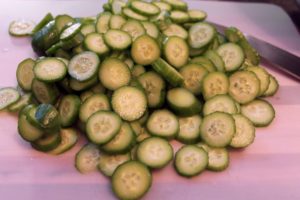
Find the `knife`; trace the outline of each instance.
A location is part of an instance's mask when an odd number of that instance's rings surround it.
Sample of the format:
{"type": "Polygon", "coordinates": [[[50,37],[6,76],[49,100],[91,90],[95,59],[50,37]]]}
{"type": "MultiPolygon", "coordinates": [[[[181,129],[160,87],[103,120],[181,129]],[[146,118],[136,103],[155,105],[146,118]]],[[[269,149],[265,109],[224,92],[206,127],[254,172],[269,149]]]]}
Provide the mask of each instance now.
{"type": "MultiPolygon", "coordinates": [[[[300,57],[286,51],[267,42],[247,34],[244,34],[248,41],[258,52],[259,53],[263,60],[271,64],[271,65],[288,74],[300,81],[300,57]]],[[[224,32],[227,27],[226,27],[222,25],[211,22],[210,23],[214,25],[221,34],[224,34],[224,32]]]]}

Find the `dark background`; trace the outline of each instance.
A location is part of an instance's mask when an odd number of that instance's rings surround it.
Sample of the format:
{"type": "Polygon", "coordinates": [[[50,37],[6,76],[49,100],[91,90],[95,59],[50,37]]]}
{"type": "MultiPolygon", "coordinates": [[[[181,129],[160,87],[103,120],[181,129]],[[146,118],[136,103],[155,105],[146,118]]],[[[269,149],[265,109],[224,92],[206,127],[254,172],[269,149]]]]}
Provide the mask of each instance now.
{"type": "Polygon", "coordinates": [[[300,34],[300,0],[215,0],[218,1],[225,1],[244,2],[256,2],[265,3],[269,3],[277,5],[281,7],[289,14],[292,19],[294,23],[297,27],[300,34]]]}

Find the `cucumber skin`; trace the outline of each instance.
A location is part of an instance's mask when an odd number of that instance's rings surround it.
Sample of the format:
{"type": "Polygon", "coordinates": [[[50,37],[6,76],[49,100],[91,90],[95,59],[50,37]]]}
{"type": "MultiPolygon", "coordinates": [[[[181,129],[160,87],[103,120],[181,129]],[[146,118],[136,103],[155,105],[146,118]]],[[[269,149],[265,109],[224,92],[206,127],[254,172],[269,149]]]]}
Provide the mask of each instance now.
{"type": "MultiPolygon", "coordinates": [[[[39,140],[32,142],[31,141],[31,146],[35,149],[39,151],[46,152],[50,151],[54,149],[59,145],[61,141],[61,137],[59,133],[53,133],[58,135],[57,136],[54,141],[51,141],[53,142],[45,145],[42,145],[38,144],[38,142],[39,140]]],[[[46,136],[50,137],[53,135],[48,135],[46,136]]]]}
{"type": "Polygon", "coordinates": [[[174,113],[180,116],[186,117],[191,116],[197,114],[201,112],[203,106],[202,105],[197,99],[194,100],[196,100],[189,108],[185,108],[183,107],[177,106],[169,101],[167,101],[169,106],[174,113]]]}
{"type": "MultiPolygon", "coordinates": [[[[81,103],[81,101],[79,97],[75,95],[67,95],[63,97],[62,102],[64,99],[65,98],[69,98],[73,99],[71,100],[74,104],[72,105],[74,105],[73,109],[75,109],[73,116],[67,120],[66,118],[62,119],[61,120],[61,126],[64,127],[68,127],[75,123],[77,119],[79,114],[79,110],[81,103]]],[[[60,109],[57,110],[60,111],[60,109]]]]}

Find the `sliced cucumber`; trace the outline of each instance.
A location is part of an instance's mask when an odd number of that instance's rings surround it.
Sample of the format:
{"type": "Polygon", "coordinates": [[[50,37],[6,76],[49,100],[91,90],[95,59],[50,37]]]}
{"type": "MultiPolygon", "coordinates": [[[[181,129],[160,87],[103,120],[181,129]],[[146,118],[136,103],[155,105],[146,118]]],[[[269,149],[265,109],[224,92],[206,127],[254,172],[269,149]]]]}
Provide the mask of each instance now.
{"type": "Polygon", "coordinates": [[[99,33],[106,33],[109,29],[109,24],[112,14],[109,12],[104,12],[102,13],[98,16],[97,21],[95,27],[96,27],[96,31],[99,33]]]}
{"type": "Polygon", "coordinates": [[[91,33],[86,35],[83,44],[84,42],[84,47],[89,51],[91,51],[97,53],[99,55],[104,55],[108,53],[110,49],[109,48],[105,43],[102,35],[98,33],[91,33]]]}
{"type": "Polygon", "coordinates": [[[168,63],[177,68],[179,68],[186,64],[188,60],[189,56],[189,48],[185,40],[177,36],[170,36],[164,45],[164,54],[168,63]]]}
{"type": "Polygon", "coordinates": [[[22,110],[25,106],[29,105],[32,101],[33,100],[32,95],[31,93],[27,93],[27,94],[22,95],[18,101],[14,103],[9,105],[8,108],[9,111],[12,112],[18,112],[22,110]]]}
{"type": "Polygon", "coordinates": [[[202,91],[204,99],[208,100],[209,99],[217,95],[223,94],[227,94],[229,89],[229,80],[225,73],[219,72],[210,72],[204,78],[202,84],[202,91]]]}
{"type": "Polygon", "coordinates": [[[260,84],[260,88],[258,96],[262,96],[266,91],[268,88],[270,81],[270,77],[268,73],[264,68],[256,66],[250,66],[246,68],[247,71],[251,71],[252,72],[256,75],[259,80],[260,84]]]}
{"type": "Polygon", "coordinates": [[[176,10],[183,10],[183,11],[187,10],[188,6],[187,3],[181,0],[163,0],[163,2],[168,3],[170,5],[171,5],[172,8],[176,10]]]}
{"type": "Polygon", "coordinates": [[[217,71],[224,72],[225,70],[225,64],[222,58],[216,51],[212,50],[207,50],[204,55],[207,58],[213,63],[217,70],[217,71]]]}
{"type": "Polygon", "coordinates": [[[180,129],[176,139],[183,143],[187,144],[191,144],[195,143],[199,140],[200,136],[200,126],[202,122],[202,118],[197,114],[189,117],[183,117],[179,118],[179,127],[180,129]]]}
{"type": "Polygon", "coordinates": [[[96,31],[95,25],[93,24],[86,24],[84,25],[83,25],[80,31],[81,31],[82,35],[86,36],[91,33],[95,33],[96,31]]]}
{"type": "Polygon", "coordinates": [[[219,112],[215,112],[213,113],[208,115],[204,117],[201,126],[200,131],[201,137],[204,141],[206,143],[210,146],[215,147],[224,147],[230,144],[231,141],[235,133],[235,123],[233,118],[230,114],[219,112]]]}
{"type": "Polygon", "coordinates": [[[39,80],[45,82],[56,82],[63,79],[67,73],[67,68],[63,61],[60,60],[56,58],[45,58],[40,60],[39,60],[34,67],[34,69],[33,69],[35,77],[39,80]]]}
{"type": "Polygon", "coordinates": [[[47,103],[54,104],[59,94],[58,91],[57,87],[53,84],[49,83],[45,83],[40,81],[36,79],[35,78],[32,82],[32,91],[36,99],[41,103],[47,103]]]}
{"type": "Polygon", "coordinates": [[[26,91],[30,91],[31,89],[32,82],[34,78],[34,74],[33,70],[35,63],[34,59],[28,58],[24,60],[23,60],[18,66],[16,74],[18,83],[22,89],[26,91]]]}
{"type": "Polygon", "coordinates": [[[167,92],[167,101],[169,105],[173,112],[179,115],[184,116],[191,116],[200,112],[202,108],[202,104],[200,102],[191,92],[184,88],[173,88],[167,92]]]}
{"type": "Polygon", "coordinates": [[[108,177],[112,176],[117,167],[126,162],[131,160],[131,157],[129,153],[123,154],[110,155],[110,154],[101,153],[98,168],[101,172],[103,174],[108,177]]]}
{"type": "Polygon", "coordinates": [[[131,8],[136,12],[142,15],[151,16],[159,14],[160,11],[159,7],[158,7],[154,4],[142,1],[132,1],[130,5],[131,8]]]}
{"type": "Polygon", "coordinates": [[[143,21],[141,22],[146,31],[146,33],[150,36],[154,38],[158,38],[160,33],[158,28],[154,23],[146,21],[143,21]]]}
{"type": "Polygon", "coordinates": [[[192,58],[189,62],[189,63],[201,65],[202,66],[209,72],[217,71],[217,70],[213,63],[207,58],[203,56],[199,56],[192,58]]]}
{"type": "Polygon", "coordinates": [[[176,152],[174,165],[176,170],[180,175],[188,177],[194,176],[200,173],[205,170],[207,165],[208,165],[208,157],[207,153],[204,149],[199,147],[195,145],[186,145],[181,148],[176,152]]]}
{"type": "Polygon", "coordinates": [[[207,13],[205,11],[199,10],[188,10],[189,21],[193,22],[197,22],[205,20],[207,16],[207,13]]]}
{"type": "Polygon", "coordinates": [[[175,138],[179,131],[179,123],[177,118],[174,114],[169,111],[165,109],[161,110],[156,110],[150,115],[148,120],[146,124],[147,129],[152,135],[170,139],[175,138]]]}
{"type": "Polygon", "coordinates": [[[135,20],[129,20],[122,26],[121,30],[126,32],[131,36],[132,40],[133,41],[140,36],[145,34],[146,32],[145,28],[143,26],[139,21],[135,20]]]}
{"type": "Polygon", "coordinates": [[[48,152],[58,147],[61,142],[61,136],[57,131],[56,133],[48,134],[43,135],[42,137],[36,140],[31,142],[31,146],[35,149],[39,151],[46,152],[48,152]]]}
{"type": "Polygon", "coordinates": [[[59,145],[54,149],[48,152],[49,153],[54,155],[58,155],[63,153],[67,151],[73,147],[77,142],[78,140],[78,136],[77,131],[73,128],[68,128],[64,129],[61,129],[60,131],[61,141],[59,145]]]}
{"type": "Polygon", "coordinates": [[[75,161],[75,166],[78,171],[83,174],[91,172],[96,171],[101,156],[100,153],[98,146],[94,145],[95,144],[88,143],[80,149],[80,151],[76,154],[75,161]]]}
{"type": "Polygon", "coordinates": [[[178,24],[184,23],[189,21],[189,16],[187,12],[186,11],[174,10],[172,12],[171,10],[170,16],[171,20],[176,23],[180,23],[178,24]]]}
{"type": "Polygon", "coordinates": [[[31,35],[35,26],[35,23],[32,21],[26,20],[22,19],[24,20],[20,20],[12,21],[9,26],[9,34],[13,36],[26,36],[31,35]]]}
{"type": "Polygon", "coordinates": [[[167,28],[163,30],[163,34],[169,37],[172,36],[177,36],[185,40],[188,38],[188,32],[182,27],[176,24],[171,24],[167,26],[167,28]]]}
{"type": "Polygon", "coordinates": [[[115,50],[121,50],[126,49],[131,45],[131,41],[132,41],[131,37],[127,32],[119,30],[113,30],[111,29],[106,32],[104,36],[105,43],[110,47],[115,50]]]}
{"type": "Polygon", "coordinates": [[[260,127],[268,126],[274,119],[275,117],[275,111],[272,105],[266,101],[264,100],[258,99],[252,101],[247,104],[241,106],[241,114],[247,117],[255,126],[260,127]]]}
{"type": "Polygon", "coordinates": [[[87,89],[93,86],[98,83],[98,78],[99,77],[95,76],[90,79],[85,81],[79,81],[73,78],[70,78],[69,82],[69,86],[71,90],[78,91],[82,91],[87,89]]]}
{"type": "Polygon", "coordinates": [[[199,23],[195,23],[189,30],[189,34],[188,39],[189,45],[193,48],[199,48],[203,47],[212,41],[215,36],[216,30],[215,32],[215,28],[211,25],[205,22],[197,22],[199,23]]]}
{"type": "Polygon", "coordinates": [[[263,96],[273,96],[277,92],[279,88],[279,84],[275,77],[273,75],[269,74],[270,76],[270,82],[267,90],[264,92],[263,96]]]}
{"type": "Polygon", "coordinates": [[[128,18],[140,21],[147,21],[148,19],[149,18],[136,12],[129,8],[123,8],[122,13],[124,15],[128,18]]]}
{"type": "Polygon", "coordinates": [[[123,16],[119,15],[112,15],[110,20],[109,25],[110,29],[121,29],[122,26],[126,23],[126,19],[123,16]]]}
{"type": "Polygon", "coordinates": [[[10,87],[5,87],[7,88],[1,88],[0,91],[0,110],[4,109],[9,106],[15,103],[20,99],[20,95],[18,91],[14,88],[10,87]]]}
{"type": "Polygon", "coordinates": [[[244,61],[244,55],[243,51],[241,47],[234,43],[225,43],[218,47],[217,52],[222,58],[224,62],[225,70],[228,71],[233,71],[239,69],[244,61]]]}
{"type": "Polygon", "coordinates": [[[217,95],[207,100],[209,101],[206,101],[203,107],[203,115],[205,116],[210,114],[214,112],[222,112],[230,114],[236,114],[237,112],[236,102],[229,96],[227,95],[217,95]]]}
{"type": "Polygon", "coordinates": [[[111,9],[114,15],[115,14],[122,14],[122,8],[126,6],[127,2],[123,0],[111,0],[111,9]]]}
{"type": "Polygon", "coordinates": [[[134,65],[131,71],[131,73],[134,79],[135,78],[136,78],[145,73],[146,71],[145,67],[142,65],[134,65]]]}
{"type": "Polygon", "coordinates": [[[73,18],[70,16],[65,14],[63,15],[57,15],[55,18],[55,25],[58,31],[61,32],[62,32],[64,28],[75,21],[74,18],[73,18]]]}
{"type": "Polygon", "coordinates": [[[114,91],[111,102],[113,108],[116,113],[124,120],[129,121],[133,121],[142,117],[146,110],[147,106],[147,100],[145,94],[139,89],[135,87],[128,86],[124,86],[114,91]]]}
{"type": "Polygon", "coordinates": [[[171,11],[172,9],[171,5],[167,3],[163,2],[162,2],[157,1],[153,2],[153,4],[160,8],[161,11],[171,11]]]}
{"type": "Polygon", "coordinates": [[[75,95],[65,95],[61,100],[58,109],[59,113],[61,117],[61,126],[64,127],[68,127],[73,125],[76,121],[78,117],[80,105],[81,105],[81,101],[79,97],[75,95]]]}

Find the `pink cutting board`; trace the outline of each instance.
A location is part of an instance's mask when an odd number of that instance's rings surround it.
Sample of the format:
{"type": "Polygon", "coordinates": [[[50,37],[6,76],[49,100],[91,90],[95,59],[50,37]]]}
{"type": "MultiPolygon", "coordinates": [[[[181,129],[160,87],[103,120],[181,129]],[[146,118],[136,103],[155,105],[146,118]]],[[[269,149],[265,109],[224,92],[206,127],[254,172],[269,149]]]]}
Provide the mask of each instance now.
{"type": "MultiPolygon", "coordinates": [[[[248,148],[230,152],[230,166],[226,171],[217,173],[206,171],[199,176],[189,179],[179,177],[174,171],[171,165],[164,169],[153,172],[154,178],[152,188],[144,198],[148,200],[182,199],[186,200],[211,199],[231,200],[236,199],[281,199],[296,200],[300,199],[300,118],[300,83],[280,73],[269,67],[270,72],[277,77],[281,86],[277,94],[269,99],[273,104],[276,110],[276,119],[269,127],[257,129],[255,143],[248,148]]],[[[78,200],[85,199],[94,200],[104,199],[102,200],[116,199],[111,193],[109,180],[98,173],[82,175],[77,172],[74,167],[74,156],[84,142],[81,140],[79,144],[69,152],[60,156],[52,156],[37,152],[31,149],[29,145],[20,138],[17,133],[17,117],[3,112],[0,115],[0,199],[7,200],[21,199],[28,200],[78,200]]],[[[7,33],[9,22],[15,19],[25,18],[37,21],[48,12],[55,14],[67,13],[76,16],[94,16],[101,10],[102,1],[83,1],[0,1],[0,86],[16,86],[15,71],[18,63],[23,59],[29,57],[34,57],[28,38],[12,38],[7,33]]],[[[278,7],[265,4],[231,3],[196,1],[189,1],[190,7],[204,9],[209,13],[209,20],[222,24],[238,26],[244,31],[281,47],[300,56],[300,37],[288,16],[278,7]]]]}

